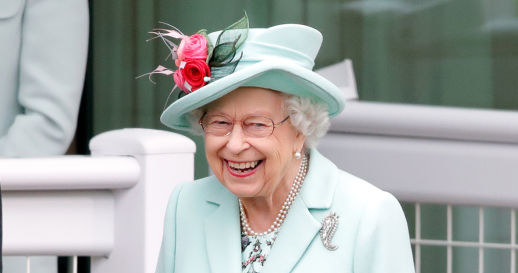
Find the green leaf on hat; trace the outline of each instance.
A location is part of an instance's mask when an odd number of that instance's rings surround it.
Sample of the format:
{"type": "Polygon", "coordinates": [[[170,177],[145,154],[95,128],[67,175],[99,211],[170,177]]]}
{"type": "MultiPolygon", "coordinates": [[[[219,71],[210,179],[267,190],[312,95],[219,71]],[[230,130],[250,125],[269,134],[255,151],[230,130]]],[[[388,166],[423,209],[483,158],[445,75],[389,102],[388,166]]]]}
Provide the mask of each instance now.
{"type": "Polygon", "coordinates": [[[213,66],[215,67],[222,66],[226,64],[231,62],[234,57],[236,53],[236,51],[235,42],[228,42],[226,43],[218,44],[214,49],[214,51],[218,54],[214,54],[209,64],[209,66],[213,66]]]}
{"type": "Polygon", "coordinates": [[[206,29],[202,29],[198,31],[197,34],[200,34],[204,36],[207,42],[207,57],[206,62],[208,63],[212,56],[212,52],[213,54],[214,47],[210,40],[208,36],[207,30],[206,29]]]}
{"type": "Polygon", "coordinates": [[[242,53],[239,58],[236,60],[227,64],[220,66],[215,67],[211,67],[211,82],[229,75],[233,73],[239,62],[242,56],[242,53]]]}
{"type": "Polygon", "coordinates": [[[235,61],[234,58],[238,49],[244,42],[248,38],[249,20],[245,11],[245,15],[239,20],[223,30],[222,30],[217,39],[213,50],[212,55],[209,59],[208,63],[211,68],[211,81],[213,81],[233,73],[242,55],[235,61]]]}

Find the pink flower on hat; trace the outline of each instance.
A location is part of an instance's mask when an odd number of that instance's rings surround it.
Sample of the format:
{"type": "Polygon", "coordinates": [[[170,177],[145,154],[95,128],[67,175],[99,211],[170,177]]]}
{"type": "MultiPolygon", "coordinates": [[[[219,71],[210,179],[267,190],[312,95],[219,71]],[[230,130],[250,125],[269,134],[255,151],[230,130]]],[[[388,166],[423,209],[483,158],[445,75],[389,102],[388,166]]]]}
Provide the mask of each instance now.
{"type": "MultiPolygon", "coordinates": [[[[170,76],[172,75],[177,87],[181,89],[185,93],[190,93],[202,87],[211,82],[233,73],[240,59],[234,60],[234,56],[237,50],[246,38],[248,33],[248,18],[245,13],[244,17],[224,30],[218,38],[216,45],[212,45],[207,36],[207,31],[203,29],[190,36],[185,35],[181,31],[174,27],[164,23],[166,25],[171,28],[157,28],[150,32],[155,36],[149,40],[160,38],[167,46],[170,51],[170,55],[178,68],[179,69],[173,70],[160,65],[153,71],[140,76],[148,75],[150,81],[154,83],[151,79],[151,75],[160,74],[170,76]],[[231,51],[228,47],[219,47],[219,38],[226,30],[239,30],[233,42],[225,42],[232,46],[231,51]],[[180,40],[179,44],[172,40],[180,40]],[[218,77],[211,77],[211,74],[218,77]]],[[[181,92],[178,97],[182,96],[181,92]]]]}
{"type": "Polygon", "coordinates": [[[179,68],[173,73],[174,80],[178,87],[186,93],[189,93],[198,89],[205,85],[210,78],[210,68],[206,62],[207,54],[207,41],[204,35],[200,34],[195,34],[190,36],[185,36],[182,40],[176,52],[177,54],[176,64],[179,68]]]}
{"type": "Polygon", "coordinates": [[[195,34],[193,35],[184,37],[181,41],[179,46],[177,50],[177,55],[176,64],[179,68],[182,61],[187,61],[196,59],[199,60],[206,60],[207,56],[207,41],[204,35],[200,34],[195,34]]]}
{"type": "Polygon", "coordinates": [[[174,71],[173,77],[174,81],[181,90],[187,93],[191,92],[190,90],[186,89],[185,85],[185,81],[181,72],[181,69],[176,69],[178,70],[174,71]]]}

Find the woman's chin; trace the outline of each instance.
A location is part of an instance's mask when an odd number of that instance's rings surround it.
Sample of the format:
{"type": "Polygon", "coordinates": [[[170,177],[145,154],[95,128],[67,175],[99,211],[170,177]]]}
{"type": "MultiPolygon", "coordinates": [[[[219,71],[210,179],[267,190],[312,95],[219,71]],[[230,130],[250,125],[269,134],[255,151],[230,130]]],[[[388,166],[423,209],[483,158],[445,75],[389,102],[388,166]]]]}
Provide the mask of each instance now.
{"type": "Polygon", "coordinates": [[[228,189],[230,191],[236,195],[240,197],[243,197],[252,195],[252,197],[256,193],[258,188],[260,188],[260,183],[258,180],[254,179],[237,179],[234,177],[226,177],[224,182],[226,182],[224,184],[228,189]]]}

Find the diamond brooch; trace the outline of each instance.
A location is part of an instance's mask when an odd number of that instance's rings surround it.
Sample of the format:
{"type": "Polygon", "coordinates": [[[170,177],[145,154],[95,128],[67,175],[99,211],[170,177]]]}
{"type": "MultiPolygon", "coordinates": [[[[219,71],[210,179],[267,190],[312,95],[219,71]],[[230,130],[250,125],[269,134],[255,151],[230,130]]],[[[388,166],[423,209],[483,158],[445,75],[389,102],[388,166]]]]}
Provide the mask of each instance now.
{"type": "Polygon", "coordinates": [[[335,214],[337,213],[332,212],[322,220],[322,226],[320,232],[320,237],[322,241],[324,246],[329,250],[332,251],[337,250],[338,246],[332,244],[331,241],[336,231],[338,224],[338,218],[340,217],[335,214]]]}

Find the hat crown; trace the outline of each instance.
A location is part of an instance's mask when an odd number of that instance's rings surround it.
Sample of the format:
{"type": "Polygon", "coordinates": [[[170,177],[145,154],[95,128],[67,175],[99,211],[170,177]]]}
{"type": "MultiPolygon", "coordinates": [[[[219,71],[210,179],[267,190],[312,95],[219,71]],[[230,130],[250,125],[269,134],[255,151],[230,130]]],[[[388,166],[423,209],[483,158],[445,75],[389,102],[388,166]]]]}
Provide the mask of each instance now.
{"type": "MultiPolygon", "coordinates": [[[[317,30],[307,26],[295,24],[285,24],[267,28],[255,28],[249,29],[247,39],[236,52],[236,56],[243,54],[236,71],[255,63],[269,59],[273,59],[294,62],[310,70],[313,68],[315,59],[322,43],[322,34],[317,30]]],[[[217,31],[209,34],[209,38],[214,45],[221,31],[217,31]]]]}

